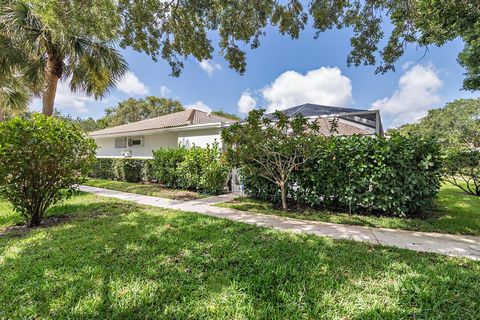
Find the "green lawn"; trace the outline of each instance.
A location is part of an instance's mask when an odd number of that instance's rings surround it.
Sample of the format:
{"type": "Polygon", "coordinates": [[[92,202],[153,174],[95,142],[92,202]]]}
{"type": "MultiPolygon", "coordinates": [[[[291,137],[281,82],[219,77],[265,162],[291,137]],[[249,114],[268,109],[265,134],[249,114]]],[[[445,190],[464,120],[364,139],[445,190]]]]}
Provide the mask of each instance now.
{"type": "Polygon", "coordinates": [[[163,187],[158,184],[154,183],[134,183],[119,181],[115,181],[103,179],[99,179],[89,178],[85,185],[102,188],[145,195],[161,197],[170,199],[185,200],[193,200],[204,196],[196,192],[186,190],[182,190],[167,188],[163,187]]]}
{"type": "Polygon", "coordinates": [[[344,213],[312,210],[296,211],[289,211],[285,212],[275,208],[269,203],[248,198],[239,198],[227,203],[217,204],[220,206],[240,210],[267,214],[284,216],[301,219],[346,224],[409,230],[472,235],[480,235],[480,198],[466,194],[456,187],[449,185],[443,185],[439,193],[435,208],[422,219],[412,219],[359,215],[344,213]]]}
{"type": "MultiPolygon", "coordinates": [[[[140,206],[122,201],[82,194],[55,208],[52,212],[58,221],[33,230],[9,231],[0,236],[0,319],[50,318],[117,319],[260,319],[478,319],[480,312],[480,263],[466,260],[319,237],[282,232],[190,213],[140,206]]],[[[0,216],[13,216],[8,208],[1,202],[0,216]]]]}

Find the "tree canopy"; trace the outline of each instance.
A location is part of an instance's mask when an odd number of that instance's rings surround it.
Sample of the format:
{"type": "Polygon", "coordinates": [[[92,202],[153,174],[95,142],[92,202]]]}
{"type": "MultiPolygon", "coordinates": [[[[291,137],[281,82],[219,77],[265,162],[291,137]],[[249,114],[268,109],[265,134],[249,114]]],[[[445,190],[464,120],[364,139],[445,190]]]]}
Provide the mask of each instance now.
{"type": "MultiPolygon", "coordinates": [[[[114,47],[114,39],[103,40],[102,34],[83,32],[81,27],[73,30],[52,27],[55,23],[49,24],[45,16],[36,11],[35,1],[31,2],[19,0],[5,0],[0,8],[0,43],[1,59],[3,64],[2,69],[7,69],[10,73],[1,72],[8,75],[12,78],[17,74],[21,75],[23,81],[33,88],[43,87],[40,93],[43,103],[43,113],[48,116],[53,114],[57,85],[59,80],[66,81],[72,91],[81,91],[96,98],[103,97],[108,90],[122,77],[127,69],[126,63],[119,52],[114,47]]],[[[77,16],[76,12],[63,11],[68,18],[77,16]]],[[[62,6],[63,10],[70,9],[62,6]]]]}
{"type": "Polygon", "coordinates": [[[403,135],[411,134],[417,134],[423,136],[432,136],[440,139],[443,145],[450,149],[465,149],[474,150],[480,148],[480,99],[460,99],[446,104],[443,108],[429,110],[428,114],[417,123],[404,125],[397,130],[403,135]]]}
{"type": "Polygon", "coordinates": [[[184,110],[184,109],[180,101],[161,97],[149,96],[139,99],[130,98],[121,102],[115,107],[105,109],[105,115],[102,119],[106,126],[115,126],[119,125],[143,120],[168,114],[184,110]]]}
{"type": "MultiPolygon", "coordinates": [[[[246,71],[246,50],[258,48],[266,30],[276,29],[281,33],[295,39],[300,37],[303,29],[309,24],[316,30],[316,36],[332,28],[345,28],[353,30],[351,41],[351,51],[346,58],[348,65],[375,65],[377,74],[392,70],[409,45],[428,51],[428,46],[441,46],[454,39],[461,39],[465,45],[458,55],[458,62],[466,69],[463,88],[469,90],[480,90],[480,2],[476,0],[313,0],[303,1],[257,0],[137,0],[4,0],[1,7],[0,36],[14,42],[14,47],[19,50],[24,66],[30,67],[20,73],[26,79],[42,79],[44,90],[43,95],[47,113],[52,113],[56,79],[69,79],[72,90],[82,90],[96,97],[102,96],[124,72],[125,64],[113,47],[117,42],[124,48],[129,47],[149,55],[155,60],[162,59],[168,63],[174,76],[180,75],[186,58],[192,56],[199,61],[212,58],[215,50],[225,58],[231,68],[242,74],[246,71]]],[[[0,40],[0,52],[6,52],[5,42],[0,40]]],[[[21,70],[20,64],[15,64],[15,72],[21,70]]]]}
{"type": "Polygon", "coordinates": [[[273,27],[283,34],[296,38],[301,37],[301,32],[310,22],[318,35],[332,28],[348,28],[353,30],[351,41],[352,48],[347,60],[348,65],[377,65],[376,72],[382,73],[395,69],[395,64],[404,53],[408,45],[428,50],[428,46],[441,46],[457,37],[464,42],[464,47],[458,56],[459,63],[466,69],[464,89],[475,90],[480,89],[480,64],[478,58],[480,54],[480,2],[476,0],[330,0],[287,1],[271,0],[140,0],[136,1],[124,0],[22,0],[30,3],[47,26],[57,29],[89,35],[105,40],[119,37],[121,45],[146,53],[156,60],[160,58],[166,60],[171,66],[172,74],[178,76],[183,68],[183,60],[190,55],[199,60],[210,59],[215,49],[219,48],[219,54],[225,58],[231,67],[241,73],[246,71],[246,48],[258,48],[267,28],[273,27]]]}

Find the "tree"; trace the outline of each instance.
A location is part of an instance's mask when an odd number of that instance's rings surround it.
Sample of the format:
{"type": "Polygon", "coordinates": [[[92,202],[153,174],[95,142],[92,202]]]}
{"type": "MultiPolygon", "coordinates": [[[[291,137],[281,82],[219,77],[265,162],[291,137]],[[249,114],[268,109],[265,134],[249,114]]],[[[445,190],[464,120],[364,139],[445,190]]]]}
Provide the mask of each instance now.
{"type": "Polygon", "coordinates": [[[28,110],[28,105],[33,94],[38,94],[40,90],[39,87],[34,86],[29,83],[29,74],[27,73],[30,66],[30,59],[24,53],[14,46],[11,40],[5,37],[0,33],[0,122],[5,117],[23,114],[28,110]]]}
{"type": "MultiPolygon", "coordinates": [[[[30,3],[19,0],[7,0],[0,9],[0,36],[8,39],[13,47],[29,60],[28,70],[24,76],[24,80],[28,80],[33,86],[43,85],[42,93],[43,113],[49,116],[53,114],[54,104],[58,80],[68,81],[71,91],[82,91],[96,98],[100,98],[123,76],[127,69],[127,65],[118,51],[113,48],[114,39],[104,40],[95,35],[67,32],[63,30],[52,28],[50,24],[46,24],[35,11],[35,6],[30,3]]],[[[76,13],[70,13],[66,16],[73,17],[76,13]]]]}
{"type": "Polygon", "coordinates": [[[405,135],[412,134],[417,134],[423,136],[432,136],[438,138],[447,149],[462,149],[475,150],[480,148],[480,99],[459,99],[452,102],[448,103],[442,108],[429,110],[428,114],[418,122],[414,124],[408,124],[403,126],[398,129],[400,133],[405,135]]]}
{"type": "Polygon", "coordinates": [[[93,140],[85,137],[84,133],[73,125],[55,118],[36,114],[29,119],[16,117],[8,121],[0,122],[0,195],[11,202],[15,210],[23,216],[30,227],[39,226],[50,206],[71,195],[76,185],[82,183],[93,165],[96,147],[93,140]]]}
{"type": "Polygon", "coordinates": [[[444,172],[445,180],[461,189],[465,192],[472,195],[480,196],[480,151],[476,150],[462,150],[460,151],[452,151],[446,158],[444,172]]]}
{"type": "Polygon", "coordinates": [[[395,64],[409,45],[428,51],[428,46],[441,46],[454,39],[461,39],[465,46],[458,56],[458,61],[466,70],[464,88],[477,91],[480,87],[480,65],[478,61],[480,54],[480,44],[478,37],[480,26],[480,3],[476,0],[362,0],[340,1],[311,0],[304,2],[297,0],[286,1],[272,0],[251,1],[247,0],[166,0],[135,1],[127,0],[24,0],[32,7],[39,18],[51,30],[63,30],[65,34],[80,34],[105,41],[119,37],[121,46],[147,53],[155,60],[164,59],[171,65],[172,75],[178,76],[182,70],[184,57],[192,56],[198,60],[211,59],[215,48],[212,39],[218,39],[219,54],[226,58],[231,68],[243,74],[246,69],[245,47],[257,48],[267,28],[276,27],[281,34],[286,34],[295,39],[299,38],[302,31],[310,20],[318,36],[323,32],[335,28],[345,28],[353,30],[351,41],[352,49],[346,60],[349,65],[377,65],[376,72],[382,73],[395,69],[395,64]]]}
{"type": "Polygon", "coordinates": [[[314,156],[316,141],[323,138],[318,135],[318,126],[299,115],[293,118],[289,118],[281,112],[276,112],[273,120],[264,117],[265,110],[254,110],[249,113],[245,123],[239,124],[234,124],[222,132],[222,138],[227,145],[227,156],[233,166],[241,167],[248,172],[255,170],[257,174],[273,183],[280,189],[282,206],[284,210],[288,210],[287,201],[287,191],[290,174],[295,170],[299,170],[304,163],[314,156]]]}
{"type": "Polygon", "coordinates": [[[458,57],[458,62],[467,69],[464,85],[464,89],[475,90],[480,89],[480,65],[478,61],[480,54],[480,43],[478,39],[480,28],[480,3],[476,0],[365,0],[339,1],[309,0],[305,7],[300,0],[285,1],[271,0],[247,1],[203,1],[155,0],[146,2],[140,1],[118,0],[118,8],[123,20],[120,30],[123,46],[130,46],[136,50],[145,52],[155,59],[161,57],[171,64],[173,74],[178,76],[183,66],[181,58],[192,55],[199,60],[210,59],[214,50],[210,36],[218,33],[220,53],[228,62],[230,67],[242,73],[246,70],[246,56],[242,48],[247,44],[253,49],[260,45],[260,39],[268,26],[276,26],[280,32],[298,38],[302,29],[306,27],[308,15],[312,16],[313,26],[317,31],[317,35],[332,28],[348,28],[353,30],[353,36],[351,40],[352,49],[347,59],[348,65],[377,65],[377,60],[381,60],[376,71],[382,73],[395,69],[395,64],[402,55],[409,44],[426,49],[431,45],[440,46],[459,37],[465,44],[458,57]],[[392,31],[387,31],[388,21],[393,25],[392,31]],[[385,43],[384,48],[380,47],[380,43],[385,43]]]}
{"type": "Polygon", "coordinates": [[[214,115],[230,119],[238,121],[241,120],[240,117],[234,114],[228,113],[223,110],[223,108],[219,109],[221,110],[215,111],[210,112],[214,115]]]}
{"type": "Polygon", "coordinates": [[[81,129],[86,133],[98,130],[103,129],[105,128],[104,123],[99,120],[96,120],[91,117],[84,119],[83,119],[79,117],[73,118],[69,115],[63,115],[60,111],[56,110],[54,110],[54,112],[53,116],[63,121],[69,122],[81,129]]]}
{"type": "Polygon", "coordinates": [[[116,107],[105,109],[105,116],[98,121],[108,126],[115,126],[147,119],[185,110],[180,103],[180,101],[161,97],[149,96],[141,99],[135,99],[131,98],[121,102],[116,107]]]}
{"type": "Polygon", "coordinates": [[[0,122],[7,116],[18,115],[24,113],[28,110],[28,104],[30,101],[30,94],[22,83],[21,79],[12,76],[8,78],[2,79],[0,76],[0,122]]]}

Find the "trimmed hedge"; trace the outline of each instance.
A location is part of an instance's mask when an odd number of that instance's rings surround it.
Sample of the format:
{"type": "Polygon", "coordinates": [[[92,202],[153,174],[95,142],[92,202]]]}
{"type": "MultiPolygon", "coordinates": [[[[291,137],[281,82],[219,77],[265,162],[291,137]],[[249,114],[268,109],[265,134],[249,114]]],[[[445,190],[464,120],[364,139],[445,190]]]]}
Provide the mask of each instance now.
{"type": "Polygon", "coordinates": [[[100,158],[96,159],[93,172],[90,176],[94,178],[132,182],[149,181],[156,181],[168,187],[185,189],[205,192],[211,194],[218,194],[224,191],[230,172],[230,168],[226,163],[219,151],[218,146],[215,144],[206,148],[194,147],[187,149],[183,147],[177,148],[162,148],[154,151],[154,159],[136,159],[124,158],[120,159],[104,158],[100,158]]]}
{"type": "Polygon", "coordinates": [[[177,169],[178,164],[184,160],[186,154],[186,150],[183,146],[179,148],[161,148],[154,151],[154,160],[152,164],[152,168],[155,176],[159,182],[166,186],[174,188],[178,188],[180,184],[179,183],[179,173],[177,169]]]}
{"type": "MultiPolygon", "coordinates": [[[[396,216],[414,215],[429,209],[440,187],[442,164],[440,146],[434,140],[415,137],[404,137],[395,135],[390,138],[374,138],[357,136],[321,138],[317,140],[317,155],[292,174],[288,186],[289,200],[303,206],[322,207],[345,210],[358,213],[377,213],[396,216]]],[[[245,172],[253,172],[249,175],[244,175],[244,184],[246,192],[251,197],[279,203],[279,192],[274,184],[259,176],[257,167],[253,164],[245,172]]]]}
{"type": "Polygon", "coordinates": [[[194,147],[187,149],[183,147],[177,148],[162,148],[155,151],[153,165],[155,176],[161,184],[174,188],[179,188],[204,192],[212,194],[220,194],[225,188],[230,171],[230,167],[226,163],[221,155],[217,143],[212,146],[207,146],[206,148],[194,147]]]}
{"type": "Polygon", "coordinates": [[[132,159],[126,158],[122,159],[104,158],[97,158],[95,162],[94,169],[90,176],[94,178],[132,182],[149,181],[155,181],[152,170],[152,160],[146,159],[132,159]]]}
{"type": "Polygon", "coordinates": [[[90,176],[94,178],[113,180],[115,179],[115,177],[113,169],[113,160],[115,159],[107,158],[97,158],[94,164],[94,168],[90,176]]]}

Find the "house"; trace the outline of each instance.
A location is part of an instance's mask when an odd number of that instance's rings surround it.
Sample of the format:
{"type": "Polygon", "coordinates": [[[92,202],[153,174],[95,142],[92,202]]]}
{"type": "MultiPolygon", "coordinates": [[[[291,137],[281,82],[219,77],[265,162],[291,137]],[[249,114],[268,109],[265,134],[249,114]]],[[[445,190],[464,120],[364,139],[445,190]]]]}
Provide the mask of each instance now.
{"type": "Polygon", "coordinates": [[[125,157],[144,158],[152,158],[152,151],[164,147],[177,147],[181,145],[188,148],[194,145],[204,147],[208,144],[212,144],[216,142],[221,143],[221,130],[226,127],[237,121],[194,109],[190,109],[171,114],[100,130],[89,133],[89,136],[93,138],[97,144],[97,157],[102,158],[121,158],[125,157]]]}
{"type": "MultiPolygon", "coordinates": [[[[326,136],[332,135],[341,135],[345,136],[354,135],[384,135],[382,123],[379,110],[367,110],[339,107],[327,106],[308,103],[282,110],[281,111],[291,118],[300,113],[304,117],[316,121],[320,128],[320,133],[326,136]],[[336,132],[331,132],[331,120],[336,118],[337,122],[336,132]]],[[[273,120],[274,113],[265,115],[273,120]]]]}
{"type": "MultiPolygon", "coordinates": [[[[152,158],[152,152],[162,147],[176,147],[180,145],[188,148],[194,145],[201,147],[217,142],[221,144],[221,131],[237,121],[194,109],[187,110],[154,118],[100,130],[89,133],[90,137],[94,138],[98,146],[97,157],[102,158],[121,158],[125,157],[142,158],[152,158]]],[[[337,125],[336,135],[384,135],[379,110],[365,110],[318,105],[309,103],[286,109],[281,111],[292,117],[299,114],[318,123],[322,134],[327,135],[332,134],[330,128],[332,118],[337,119],[337,125]]],[[[273,114],[267,114],[266,117],[273,117],[273,114]]]]}

